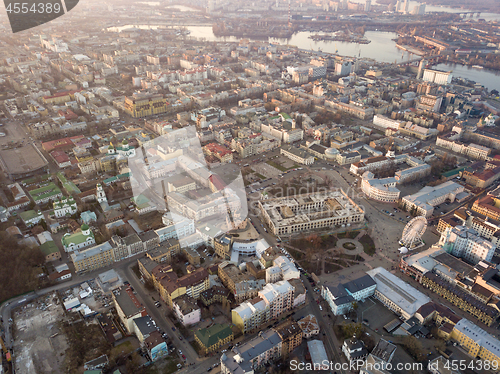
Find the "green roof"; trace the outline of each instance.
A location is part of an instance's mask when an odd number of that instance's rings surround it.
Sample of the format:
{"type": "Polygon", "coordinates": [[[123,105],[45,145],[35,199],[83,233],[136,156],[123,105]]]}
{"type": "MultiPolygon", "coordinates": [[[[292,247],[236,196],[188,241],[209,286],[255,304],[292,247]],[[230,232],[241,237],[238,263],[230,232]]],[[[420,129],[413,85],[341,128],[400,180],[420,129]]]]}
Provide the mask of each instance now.
{"type": "Polygon", "coordinates": [[[224,340],[230,336],[234,334],[229,324],[215,324],[208,328],[196,330],[195,334],[205,347],[208,348],[216,344],[220,340],[224,340]]]}
{"type": "Polygon", "coordinates": [[[286,119],[291,119],[290,115],[289,115],[286,113],[280,113],[283,118],[283,119],[288,120],[286,119]]]}
{"type": "Polygon", "coordinates": [[[108,184],[113,182],[117,180],[119,178],[115,177],[112,177],[108,178],[104,180],[103,181],[104,184],[108,184]]]}
{"type": "Polygon", "coordinates": [[[442,173],[442,176],[449,178],[453,176],[453,175],[457,175],[461,172],[467,169],[472,170],[469,166],[465,166],[465,167],[458,168],[444,173],[442,173]]]}
{"type": "Polygon", "coordinates": [[[60,172],[58,172],[57,175],[58,179],[60,180],[62,184],[64,189],[70,194],[76,193],[77,194],[81,193],[81,191],[79,189],[72,181],[68,181],[64,175],[60,172]]]}
{"type": "MultiPolygon", "coordinates": [[[[21,181],[22,184],[26,184],[27,185],[35,183],[37,180],[37,178],[36,177],[32,177],[21,181]]],[[[47,174],[39,177],[43,181],[47,180],[51,178],[51,175],[49,174],[47,174]]]]}
{"type": "Polygon", "coordinates": [[[132,200],[138,209],[141,209],[148,206],[150,201],[148,198],[141,194],[137,196],[132,198],[132,200]]]}
{"type": "Polygon", "coordinates": [[[47,241],[41,245],[39,247],[45,257],[53,253],[55,253],[59,251],[54,241],[47,241]]]}
{"type": "Polygon", "coordinates": [[[70,196],[69,198],[63,197],[62,199],[58,200],[53,203],[53,208],[56,209],[60,209],[64,207],[66,205],[70,205],[68,206],[74,205],[76,206],[77,204],[74,198],[70,196]],[[67,201],[63,203],[62,200],[67,200],[67,201]]]}
{"type": "Polygon", "coordinates": [[[27,221],[38,216],[39,216],[39,212],[38,212],[34,210],[30,210],[22,212],[19,215],[23,221],[27,221]]]}
{"type": "Polygon", "coordinates": [[[28,191],[31,197],[35,202],[58,195],[58,194],[62,194],[61,190],[52,182],[46,186],[36,189],[28,191]]]}
{"type": "Polygon", "coordinates": [[[61,243],[62,243],[64,247],[69,247],[70,244],[74,244],[77,245],[86,241],[88,237],[90,237],[94,238],[94,234],[91,230],[89,236],[84,235],[81,231],[72,234],[63,236],[61,239],[61,243]]]}
{"type": "Polygon", "coordinates": [[[126,173],[124,173],[117,175],[117,178],[120,179],[125,178],[129,178],[130,176],[130,172],[126,173]]]}

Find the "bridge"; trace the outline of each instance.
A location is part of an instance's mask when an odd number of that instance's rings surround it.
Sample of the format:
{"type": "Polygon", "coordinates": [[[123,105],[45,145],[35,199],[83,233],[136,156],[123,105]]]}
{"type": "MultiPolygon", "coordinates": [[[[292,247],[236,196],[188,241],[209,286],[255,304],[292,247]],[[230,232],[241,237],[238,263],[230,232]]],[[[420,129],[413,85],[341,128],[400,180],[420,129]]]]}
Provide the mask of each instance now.
{"type": "Polygon", "coordinates": [[[425,60],[429,62],[429,63],[433,62],[437,62],[438,59],[444,57],[441,55],[428,55],[420,56],[415,58],[411,58],[411,52],[410,54],[410,59],[401,62],[387,63],[384,67],[386,68],[403,67],[415,64],[416,63],[420,63],[420,61],[425,60]]]}

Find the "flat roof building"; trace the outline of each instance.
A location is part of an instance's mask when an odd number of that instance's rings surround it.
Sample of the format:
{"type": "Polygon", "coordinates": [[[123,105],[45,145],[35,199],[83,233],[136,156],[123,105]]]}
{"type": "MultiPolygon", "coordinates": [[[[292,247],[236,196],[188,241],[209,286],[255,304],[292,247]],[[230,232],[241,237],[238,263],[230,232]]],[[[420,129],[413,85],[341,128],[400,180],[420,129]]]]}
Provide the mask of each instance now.
{"type": "Polygon", "coordinates": [[[376,288],[374,296],[382,302],[389,309],[406,319],[413,317],[419,308],[423,305],[431,301],[431,299],[399,278],[392,274],[382,267],[378,267],[367,272],[376,283],[376,288]]]}
{"type": "Polygon", "coordinates": [[[296,232],[309,230],[326,227],[332,227],[336,225],[360,223],[364,221],[364,212],[342,189],[325,192],[312,193],[279,198],[268,199],[257,203],[265,221],[275,235],[290,234],[296,232]]]}

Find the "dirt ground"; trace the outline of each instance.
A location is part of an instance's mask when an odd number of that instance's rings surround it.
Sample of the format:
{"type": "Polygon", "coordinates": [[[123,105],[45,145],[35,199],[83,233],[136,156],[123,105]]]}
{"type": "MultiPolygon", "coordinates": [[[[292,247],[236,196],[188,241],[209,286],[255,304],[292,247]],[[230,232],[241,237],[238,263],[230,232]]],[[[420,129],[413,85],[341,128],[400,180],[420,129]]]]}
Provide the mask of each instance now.
{"type": "Polygon", "coordinates": [[[60,373],[62,369],[61,366],[64,360],[64,353],[68,346],[64,335],[60,335],[57,322],[64,316],[63,308],[55,294],[51,294],[16,310],[13,317],[14,321],[14,367],[16,372],[21,373],[60,373]]]}

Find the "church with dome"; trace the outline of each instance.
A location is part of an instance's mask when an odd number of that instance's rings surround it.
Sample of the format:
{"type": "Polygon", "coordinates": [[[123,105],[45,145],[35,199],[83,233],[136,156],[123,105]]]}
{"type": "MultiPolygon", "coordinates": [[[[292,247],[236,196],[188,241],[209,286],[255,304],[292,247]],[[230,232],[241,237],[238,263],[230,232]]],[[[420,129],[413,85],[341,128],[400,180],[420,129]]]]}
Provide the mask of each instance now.
{"type": "Polygon", "coordinates": [[[135,153],[135,148],[131,147],[130,146],[127,140],[123,140],[120,144],[116,146],[111,143],[110,144],[107,151],[108,155],[115,155],[128,158],[130,157],[134,157],[136,152],[135,153]]]}
{"type": "Polygon", "coordinates": [[[71,234],[67,233],[62,237],[61,241],[65,251],[68,252],[72,252],[89,246],[95,244],[95,239],[94,234],[90,228],[88,224],[83,224],[80,230],[71,234]]]}

